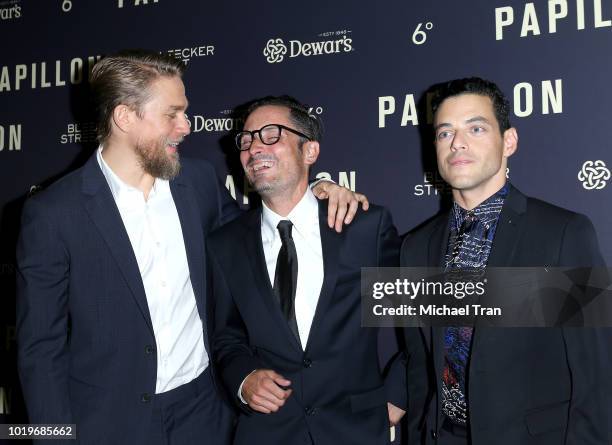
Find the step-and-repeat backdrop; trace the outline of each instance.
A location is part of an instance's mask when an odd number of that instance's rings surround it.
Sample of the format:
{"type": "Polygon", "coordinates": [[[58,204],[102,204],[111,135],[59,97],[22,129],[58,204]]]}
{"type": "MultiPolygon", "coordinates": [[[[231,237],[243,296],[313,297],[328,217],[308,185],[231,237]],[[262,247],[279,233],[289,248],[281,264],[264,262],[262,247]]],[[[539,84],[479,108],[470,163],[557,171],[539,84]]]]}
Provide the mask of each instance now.
{"type": "Polygon", "coordinates": [[[249,205],[248,193],[228,136],[237,124],[231,111],[251,98],[289,93],[312,107],[311,112],[323,119],[326,131],[319,160],[312,175],[331,178],[338,183],[367,194],[371,201],[389,207],[400,232],[406,232],[438,211],[447,189],[438,174],[432,156],[428,87],[448,79],[475,75],[496,81],[511,101],[511,120],[519,135],[519,150],[511,159],[508,176],[523,192],[588,215],[594,222],[605,258],[612,263],[612,187],[610,173],[612,166],[612,0],[585,0],[349,1],[317,1],[81,0],[0,0],[0,423],[25,420],[15,367],[15,274],[14,253],[22,205],[29,192],[45,185],[84,163],[96,146],[94,128],[87,105],[87,85],[90,69],[100,57],[124,48],[147,48],[169,53],[187,63],[186,84],[192,133],[181,146],[181,155],[209,159],[216,167],[220,179],[243,206],[249,205]]]}

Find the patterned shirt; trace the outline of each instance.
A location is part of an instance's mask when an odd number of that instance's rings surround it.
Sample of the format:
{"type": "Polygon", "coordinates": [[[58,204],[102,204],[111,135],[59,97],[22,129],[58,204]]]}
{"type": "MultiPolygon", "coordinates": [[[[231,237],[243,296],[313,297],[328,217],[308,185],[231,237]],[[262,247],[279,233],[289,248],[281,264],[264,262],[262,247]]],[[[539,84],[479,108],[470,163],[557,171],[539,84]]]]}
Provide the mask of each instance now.
{"type": "MultiPolygon", "coordinates": [[[[453,206],[450,222],[450,234],[445,261],[446,271],[451,274],[452,281],[452,272],[467,268],[474,269],[483,273],[488,260],[501,210],[509,188],[507,183],[499,191],[472,210],[466,210],[462,208],[455,202],[453,206]]],[[[445,353],[445,364],[442,379],[442,411],[453,423],[465,426],[469,419],[468,405],[466,397],[466,373],[470,352],[473,328],[469,327],[446,327],[444,339],[445,353]]]]}

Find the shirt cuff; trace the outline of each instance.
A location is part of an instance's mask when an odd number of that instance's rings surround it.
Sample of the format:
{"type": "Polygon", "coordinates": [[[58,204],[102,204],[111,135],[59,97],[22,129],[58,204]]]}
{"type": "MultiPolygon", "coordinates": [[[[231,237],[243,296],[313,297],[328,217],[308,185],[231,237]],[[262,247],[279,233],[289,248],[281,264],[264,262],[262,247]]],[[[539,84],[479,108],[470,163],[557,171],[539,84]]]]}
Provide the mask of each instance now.
{"type": "Polygon", "coordinates": [[[330,178],[331,179],[325,178],[314,179],[310,184],[309,182],[309,186],[311,190],[317,185],[321,182],[324,181],[330,182],[334,184],[337,184],[330,178]]]}
{"type": "Polygon", "coordinates": [[[243,398],[242,393],[242,388],[247,378],[257,370],[256,368],[255,370],[251,371],[243,380],[239,386],[237,395],[239,399],[244,405],[248,405],[248,402],[243,398]]]}

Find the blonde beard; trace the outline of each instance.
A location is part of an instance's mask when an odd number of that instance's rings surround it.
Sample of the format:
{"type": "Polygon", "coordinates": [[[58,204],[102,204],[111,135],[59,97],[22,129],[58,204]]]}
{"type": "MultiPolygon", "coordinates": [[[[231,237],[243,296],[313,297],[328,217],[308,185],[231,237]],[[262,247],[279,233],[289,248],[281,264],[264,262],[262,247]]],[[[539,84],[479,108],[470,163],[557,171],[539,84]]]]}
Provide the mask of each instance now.
{"type": "Polygon", "coordinates": [[[136,153],[139,159],[139,163],[144,171],[154,177],[166,180],[172,180],[179,174],[181,166],[177,152],[174,156],[168,154],[165,149],[168,140],[164,138],[155,142],[148,141],[140,142],[136,145],[136,153]]]}

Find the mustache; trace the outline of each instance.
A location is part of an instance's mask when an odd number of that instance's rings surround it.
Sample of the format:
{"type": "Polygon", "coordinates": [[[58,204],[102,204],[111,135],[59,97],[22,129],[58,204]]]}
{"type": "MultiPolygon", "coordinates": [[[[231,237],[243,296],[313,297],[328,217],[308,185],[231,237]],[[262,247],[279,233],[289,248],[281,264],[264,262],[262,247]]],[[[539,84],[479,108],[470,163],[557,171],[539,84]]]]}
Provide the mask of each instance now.
{"type": "Polygon", "coordinates": [[[254,154],[249,160],[247,164],[247,167],[249,167],[256,162],[261,161],[277,161],[277,157],[271,154],[254,154]]]}
{"type": "Polygon", "coordinates": [[[182,135],[180,138],[175,140],[167,138],[165,140],[165,145],[169,145],[171,143],[175,143],[179,144],[183,142],[185,138],[182,135]]]}

